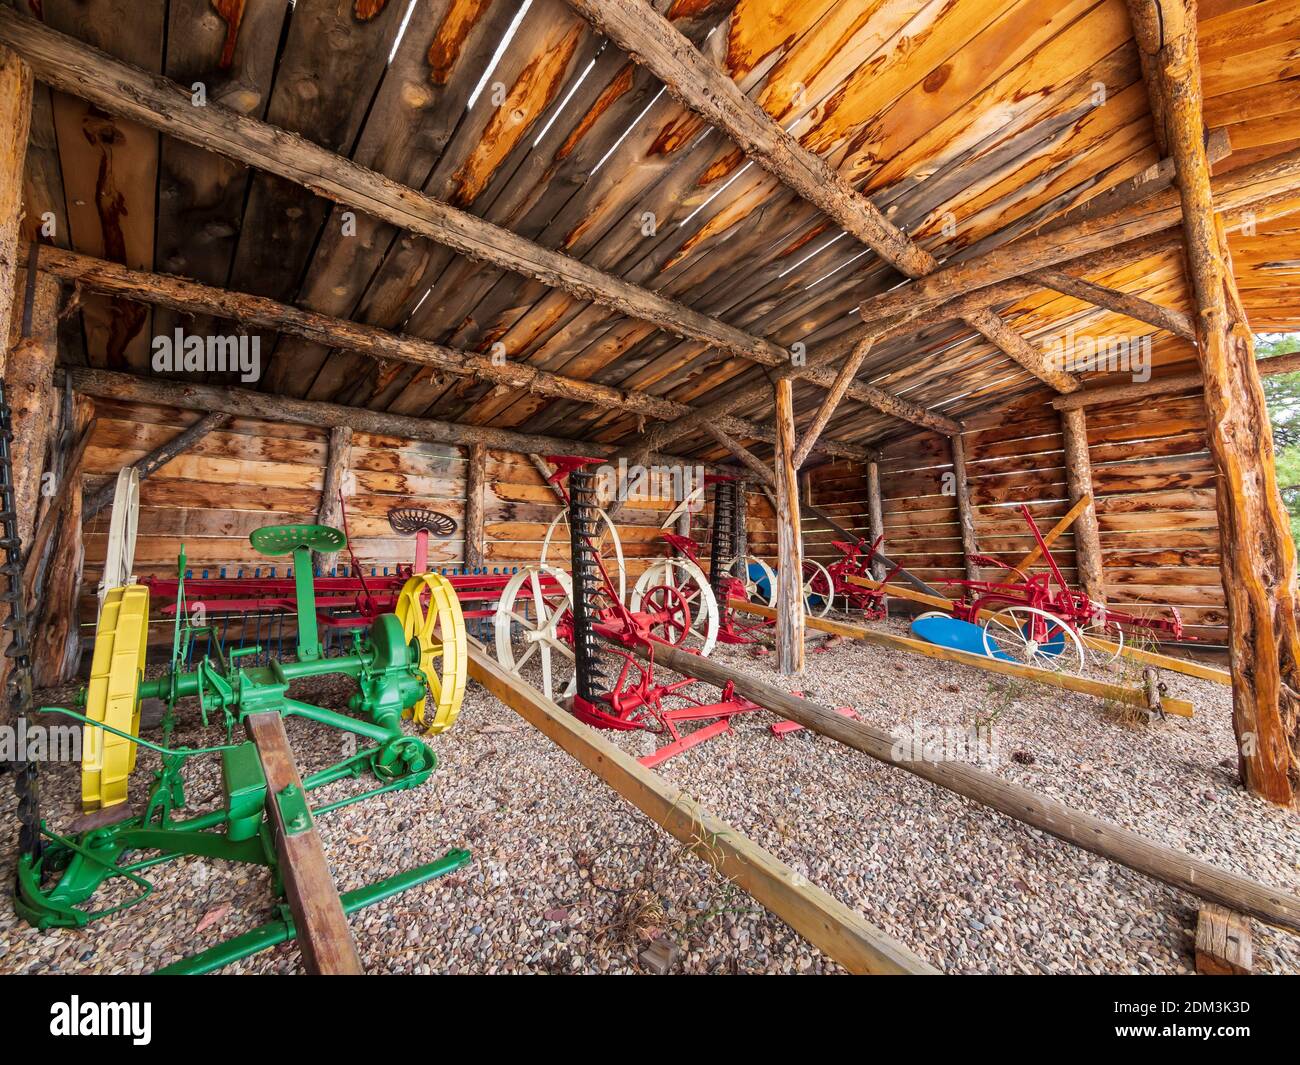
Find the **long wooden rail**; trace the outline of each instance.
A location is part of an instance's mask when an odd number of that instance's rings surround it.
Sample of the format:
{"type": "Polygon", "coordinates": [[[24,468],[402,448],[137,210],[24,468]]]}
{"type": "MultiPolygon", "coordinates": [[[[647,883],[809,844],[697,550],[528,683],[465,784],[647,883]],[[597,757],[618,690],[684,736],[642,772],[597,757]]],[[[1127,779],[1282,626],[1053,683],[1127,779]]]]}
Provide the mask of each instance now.
{"type": "Polygon", "coordinates": [[[299,795],[305,795],[280,713],[248,714],[244,725],[255,744],[267,780],[266,810],[273,827],[285,888],[306,970],[312,975],[361,975],[363,970],[339,895],[330,873],[322,842],[308,814],[308,826],[285,825],[278,797],[288,788],[296,788],[299,795]]]}
{"type": "MultiPolygon", "coordinates": [[[[1146,689],[1108,683],[1070,674],[1054,672],[942,646],[922,640],[855,626],[827,619],[808,617],[805,624],[810,628],[893,649],[966,665],[985,671],[1019,678],[1050,687],[1098,697],[1109,701],[1145,708],[1149,705],[1146,689]]],[[[1161,709],[1164,713],[1189,718],[1193,716],[1194,708],[1188,701],[1165,696],[1161,698],[1161,709]]],[[[775,617],[774,609],[734,598],[731,602],[732,608],[763,617],[775,617]]]]}
{"type": "MultiPolygon", "coordinates": [[[[654,645],[655,663],[720,687],[733,682],[736,693],[784,717],[890,765],[900,768],[1024,823],[1188,893],[1283,928],[1300,931],[1300,898],[1149,840],[1136,833],[1002,779],[984,770],[958,762],[903,759],[894,755],[895,737],[883,729],[843,716],[828,708],[736,671],[719,662],[661,644],[654,645]]],[[[644,649],[635,652],[648,657],[644,649]]]]}
{"type": "Polygon", "coordinates": [[[791,868],[698,805],[691,797],[648,769],[520,679],[506,673],[485,651],[471,642],[467,674],[708,863],[722,876],[734,882],[816,947],[854,973],[935,974],[937,970],[822,889],[807,882],[791,868]]]}

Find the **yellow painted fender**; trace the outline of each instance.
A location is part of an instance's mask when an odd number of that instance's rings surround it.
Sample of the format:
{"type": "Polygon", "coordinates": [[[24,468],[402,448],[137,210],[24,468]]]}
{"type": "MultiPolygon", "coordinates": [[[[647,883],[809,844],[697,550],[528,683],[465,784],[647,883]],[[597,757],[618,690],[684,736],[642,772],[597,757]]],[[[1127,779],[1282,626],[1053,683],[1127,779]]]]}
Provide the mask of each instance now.
{"type": "MultiPolygon", "coordinates": [[[[148,631],[149,593],[145,586],[132,584],[107,591],[97,627],[86,706],[86,716],[132,735],[138,735],[140,718],[139,685],[144,671],[148,631]]],[[[82,791],[83,810],[91,811],[125,802],[129,777],[135,765],[137,745],[122,737],[91,726],[83,726],[82,791]]]]}
{"type": "Polygon", "coordinates": [[[403,586],[396,600],[394,613],[402,625],[407,644],[419,644],[420,666],[436,705],[430,709],[428,696],[423,697],[406,709],[406,715],[427,726],[427,733],[437,734],[450,729],[459,714],[466,682],[467,656],[466,628],[460,604],[452,583],[440,574],[426,573],[410,577],[403,586]]]}

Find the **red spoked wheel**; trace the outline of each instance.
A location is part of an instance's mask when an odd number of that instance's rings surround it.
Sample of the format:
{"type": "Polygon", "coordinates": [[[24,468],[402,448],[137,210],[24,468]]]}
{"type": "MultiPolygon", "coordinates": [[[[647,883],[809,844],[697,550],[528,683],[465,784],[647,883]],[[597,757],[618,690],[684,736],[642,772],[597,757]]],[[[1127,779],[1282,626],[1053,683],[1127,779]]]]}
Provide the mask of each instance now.
{"type": "Polygon", "coordinates": [[[685,642],[691,631],[691,612],[686,597],[681,590],[671,585],[656,585],[647,591],[641,602],[640,611],[648,617],[648,629],[653,636],[673,646],[680,646],[685,642]]]}

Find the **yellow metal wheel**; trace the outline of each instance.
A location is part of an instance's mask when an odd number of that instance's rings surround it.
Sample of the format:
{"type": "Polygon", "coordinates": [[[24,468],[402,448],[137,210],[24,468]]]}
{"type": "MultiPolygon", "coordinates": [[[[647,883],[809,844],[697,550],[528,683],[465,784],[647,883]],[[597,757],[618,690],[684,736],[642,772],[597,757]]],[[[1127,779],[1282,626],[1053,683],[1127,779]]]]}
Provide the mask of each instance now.
{"type": "Polygon", "coordinates": [[[442,733],[450,728],[458,716],[465,688],[467,660],[466,630],[460,604],[451,582],[440,574],[426,573],[413,576],[407,580],[397,598],[394,611],[403,628],[408,645],[416,644],[419,648],[421,668],[436,706],[430,707],[428,695],[406,709],[406,714],[427,727],[429,734],[442,733]]]}
{"type": "MultiPolygon", "coordinates": [[[[137,736],[140,718],[139,687],[145,664],[148,627],[149,591],[143,585],[128,585],[112,589],[106,594],[97,628],[86,705],[86,717],[137,736]]],[[[128,778],[135,765],[137,745],[105,730],[87,726],[83,727],[82,798],[84,810],[90,811],[119,804],[127,799],[128,778]]]]}

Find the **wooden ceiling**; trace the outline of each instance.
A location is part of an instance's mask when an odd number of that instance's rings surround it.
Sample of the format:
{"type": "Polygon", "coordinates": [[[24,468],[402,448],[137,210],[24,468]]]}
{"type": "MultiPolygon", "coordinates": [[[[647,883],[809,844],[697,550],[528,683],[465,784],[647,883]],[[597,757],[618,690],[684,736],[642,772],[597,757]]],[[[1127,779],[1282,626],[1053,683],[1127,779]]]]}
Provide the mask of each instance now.
{"type": "MultiPolygon", "coordinates": [[[[757,166],[559,0],[19,0],[51,27],[206,94],[206,99],[295,132],[400,182],[776,343],[815,350],[855,326],[857,303],[900,282],[900,274],[757,166]]],[[[655,6],[744,91],[939,259],[1011,239],[1157,162],[1147,98],[1123,0],[716,0],[657,0],[655,6]]],[[[700,404],[762,371],[751,364],[488,265],[316,197],[306,190],[38,86],[28,162],[26,236],[54,218],[53,243],[138,268],[165,272],[590,380],[700,404]]],[[[263,335],[264,391],[442,419],[619,443],[639,428],[629,415],[331,349],[298,337],[263,335]]],[[[1300,0],[1208,0],[1200,5],[1200,40],[1208,123],[1227,129],[1234,149],[1219,172],[1300,146],[1300,0]]],[[[958,420],[1040,387],[1040,382],[965,325],[946,321],[876,347],[858,379],[958,420]]],[[[1300,330],[1300,223],[1291,215],[1231,238],[1240,286],[1256,330],[1300,330]]],[[[176,328],[208,329],[164,309],[89,294],[67,325],[67,359],[148,374],[151,337],[176,328]]],[[[1146,333],[1152,328],[1046,291],[1001,311],[1029,340],[1040,342],[1068,328],[1100,335],[1146,333]]],[[[1188,305],[1179,257],[1167,253],[1093,279],[1182,310],[1188,305]]],[[[870,444],[910,427],[850,398],[841,405],[826,435],[870,444]]],[[[801,422],[811,419],[825,392],[800,380],[794,394],[801,422]]],[[[691,435],[673,447],[684,454],[723,455],[712,436],[691,435]]],[[[734,412],[766,421],[770,402],[734,412]]]]}

